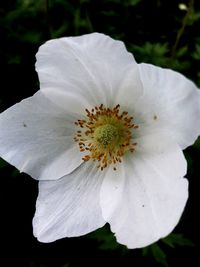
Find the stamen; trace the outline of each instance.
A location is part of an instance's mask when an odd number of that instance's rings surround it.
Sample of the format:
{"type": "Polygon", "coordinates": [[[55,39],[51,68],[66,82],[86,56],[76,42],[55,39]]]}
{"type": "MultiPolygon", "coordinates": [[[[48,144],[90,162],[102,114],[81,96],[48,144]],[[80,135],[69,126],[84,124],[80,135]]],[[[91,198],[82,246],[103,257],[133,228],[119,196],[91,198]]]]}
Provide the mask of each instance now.
{"type": "Polygon", "coordinates": [[[77,120],[74,124],[82,129],[77,131],[73,141],[78,142],[80,152],[84,153],[88,153],[81,158],[85,162],[90,160],[99,162],[97,168],[102,171],[108,166],[113,165],[113,170],[116,171],[117,169],[116,165],[122,162],[122,159],[125,153],[130,152],[134,152],[137,144],[132,142],[133,137],[132,134],[133,129],[137,129],[139,126],[133,123],[133,117],[129,116],[127,111],[120,112],[120,104],[116,105],[114,108],[106,107],[102,103],[100,106],[96,106],[90,110],[85,109],[86,113],[86,120],[77,120]]]}

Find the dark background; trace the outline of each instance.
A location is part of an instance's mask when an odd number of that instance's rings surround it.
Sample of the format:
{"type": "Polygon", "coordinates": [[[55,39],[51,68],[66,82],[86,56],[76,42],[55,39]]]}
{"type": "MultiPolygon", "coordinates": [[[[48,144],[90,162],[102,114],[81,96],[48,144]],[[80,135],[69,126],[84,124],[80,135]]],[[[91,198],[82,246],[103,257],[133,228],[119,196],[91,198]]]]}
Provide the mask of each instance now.
{"type": "MultiPolygon", "coordinates": [[[[84,0],[80,1],[72,0],[23,0],[13,1],[1,1],[0,14],[0,112],[36,92],[39,88],[38,78],[34,68],[35,60],[35,54],[42,43],[49,39],[64,36],[73,36],[95,31],[102,32],[120,40],[124,41],[129,51],[133,53],[138,62],[148,62],[157,65],[174,69],[182,73],[195,82],[200,86],[200,1],[156,0],[84,0]],[[180,3],[184,3],[187,10],[181,10],[180,3]]],[[[128,250],[123,246],[117,244],[109,230],[108,226],[84,237],[65,239],[48,244],[39,243],[32,235],[32,218],[34,214],[38,183],[25,174],[19,174],[17,170],[2,160],[0,162],[0,173],[1,223],[0,227],[1,233],[0,266],[52,267],[112,266],[143,266],[152,267],[168,265],[172,267],[199,265],[199,235],[200,221],[198,217],[199,210],[200,172],[199,162],[200,158],[200,143],[198,140],[193,146],[183,151],[188,161],[188,177],[190,185],[190,196],[185,211],[179,224],[169,238],[145,249],[128,250]]]]}

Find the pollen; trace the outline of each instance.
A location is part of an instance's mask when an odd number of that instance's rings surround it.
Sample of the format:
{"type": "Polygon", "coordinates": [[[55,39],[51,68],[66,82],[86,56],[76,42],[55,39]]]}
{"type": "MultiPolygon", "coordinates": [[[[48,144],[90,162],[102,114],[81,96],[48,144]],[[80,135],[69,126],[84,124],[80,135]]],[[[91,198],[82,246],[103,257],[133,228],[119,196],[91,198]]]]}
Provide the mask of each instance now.
{"type": "Polygon", "coordinates": [[[104,170],[107,166],[112,166],[113,170],[117,171],[117,164],[121,163],[125,154],[129,152],[134,152],[136,147],[137,143],[133,142],[133,130],[138,128],[138,125],[133,123],[133,117],[129,116],[128,112],[125,111],[121,112],[119,104],[112,108],[107,108],[102,104],[93,108],[89,111],[88,109],[85,110],[86,114],[85,119],[76,121],[75,124],[78,128],[73,140],[78,143],[80,151],[83,155],[82,159],[86,162],[90,160],[96,162],[97,162],[97,169],[104,170]]]}

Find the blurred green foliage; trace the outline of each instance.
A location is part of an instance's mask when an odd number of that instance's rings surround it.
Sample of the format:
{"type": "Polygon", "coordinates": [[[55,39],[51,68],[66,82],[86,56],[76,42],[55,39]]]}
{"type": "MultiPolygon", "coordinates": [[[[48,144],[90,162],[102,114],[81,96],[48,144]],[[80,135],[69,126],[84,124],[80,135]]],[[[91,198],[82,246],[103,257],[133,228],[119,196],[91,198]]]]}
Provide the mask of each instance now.
{"type": "MultiPolygon", "coordinates": [[[[141,249],[142,253],[142,256],[147,257],[152,257],[155,261],[163,266],[169,266],[167,260],[167,255],[165,251],[165,247],[167,246],[171,248],[172,249],[176,248],[177,246],[194,247],[195,245],[190,239],[186,238],[181,234],[178,234],[172,233],[166,237],[162,239],[158,242],[151,245],[143,248],[141,249]],[[162,245],[164,244],[165,246],[162,245]]],[[[116,251],[119,254],[125,256],[129,253],[129,250],[124,246],[118,243],[117,242],[113,234],[109,231],[109,228],[106,224],[106,226],[100,229],[99,229],[92,233],[87,236],[89,238],[96,239],[98,242],[99,249],[104,250],[116,251]]]]}
{"type": "Polygon", "coordinates": [[[0,18],[2,46],[0,53],[1,58],[6,62],[13,65],[22,63],[24,54],[22,50],[25,46],[30,53],[49,38],[57,38],[62,36],[77,35],[95,31],[103,32],[124,41],[131,52],[133,52],[137,60],[175,69],[184,73],[200,84],[200,76],[199,71],[195,71],[199,62],[200,53],[199,34],[200,19],[199,2],[194,2],[189,13],[189,3],[194,1],[184,1],[186,10],[179,9],[179,1],[166,1],[152,0],[148,1],[134,0],[67,0],[17,0],[6,3],[4,7],[0,7],[0,18]],[[183,32],[180,30],[184,28],[183,32]],[[187,17],[186,21],[183,20],[187,17]]]}
{"type": "MultiPolygon", "coordinates": [[[[35,55],[40,45],[49,39],[65,36],[73,36],[96,31],[105,33],[117,39],[124,41],[129,51],[133,53],[137,61],[151,63],[163,67],[171,68],[181,72],[191,79],[200,86],[200,1],[186,0],[181,1],[175,0],[104,0],[9,0],[0,3],[0,34],[1,38],[0,47],[1,85],[1,111],[20,100],[33,94],[39,87],[37,76],[34,69],[35,55]],[[181,3],[185,8],[180,8],[181,3]]],[[[129,264],[125,259],[131,257],[132,253],[137,262],[140,262],[142,255],[146,258],[151,257],[154,261],[144,266],[176,266],[168,262],[168,254],[173,249],[181,246],[186,247],[193,247],[193,242],[179,234],[172,234],[155,244],[137,252],[128,251],[124,246],[118,244],[107,226],[88,235],[86,239],[95,241],[96,249],[113,252],[115,258],[122,257],[123,266],[136,266],[133,262],[129,264]]],[[[185,152],[189,164],[188,173],[190,177],[198,177],[200,173],[195,158],[200,157],[200,140],[196,140],[195,146],[185,152]]],[[[10,178],[13,182],[19,174],[17,170],[8,166],[5,161],[0,160],[0,176],[5,177],[4,172],[10,173],[10,178]]],[[[41,264],[33,260],[24,266],[35,267],[55,266],[56,263],[41,264]]],[[[62,263],[56,265],[56,267],[76,266],[62,263]]],[[[191,180],[191,189],[194,193],[196,189],[191,180]]],[[[188,233],[196,242],[195,235],[188,233]]],[[[23,194],[23,187],[19,193],[23,194]]]]}
{"type": "Polygon", "coordinates": [[[99,249],[104,250],[115,250],[119,252],[117,253],[121,253],[123,254],[127,252],[127,250],[126,246],[120,245],[122,244],[117,243],[115,236],[111,233],[109,228],[108,225],[105,226],[99,229],[92,233],[88,234],[88,236],[86,237],[94,239],[98,241],[98,245],[99,249]]]}
{"type": "Polygon", "coordinates": [[[162,265],[167,267],[168,265],[167,256],[164,246],[162,249],[162,242],[171,248],[175,248],[178,246],[194,247],[194,245],[192,241],[186,238],[181,234],[177,234],[173,233],[168,236],[162,239],[158,242],[151,245],[142,249],[143,256],[153,256],[156,262],[160,263],[162,265]]]}

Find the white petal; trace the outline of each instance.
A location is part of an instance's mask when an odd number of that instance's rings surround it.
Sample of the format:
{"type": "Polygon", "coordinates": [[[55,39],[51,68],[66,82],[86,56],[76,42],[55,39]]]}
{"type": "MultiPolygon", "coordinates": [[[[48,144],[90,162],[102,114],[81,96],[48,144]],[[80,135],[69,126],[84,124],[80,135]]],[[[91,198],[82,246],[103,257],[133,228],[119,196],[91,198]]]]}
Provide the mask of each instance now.
{"type": "Polygon", "coordinates": [[[0,156],[20,170],[27,173],[37,179],[44,179],[46,180],[57,179],[69,173],[81,164],[81,156],[77,144],[73,141],[73,136],[75,132],[74,125],[75,118],[59,108],[48,100],[40,91],[32,97],[26,99],[8,109],[0,115],[0,156]]]}
{"type": "Polygon", "coordinates": [[[151,135],[142,139],[132,156],[127,157],[124,162],[116,172],[110,172],[106,177],[102,185],[101,194],[101,205],[104,219],[110,223],[111,229],[115,234],[118,242],[124,244],[130,248],[137,248],[146,246],[169,234],[177,224],[183,211],[188,195],[188,183],[186,179],[182,178],[185,174],[186,170],[186,163],[180,148],[171,142],[163,133],[159,135],[151,135]]]}
{"type": "Polygon", "coordinates": [[[136,94],[141,93],[142,87],[139,76],[139,72],[132,54],[128,53],[124,45],[121,41],[116,41],[105,35],[97,33],[93,33],[78,37],[74,37],[55,39],[47,42],[41,46],[37,54],[37,59],[36,68],[38,72],[41,88],[44,93],[59,105],[68,110],[72,110],[71,103],[76,106],[76,112],[82,114],[85,108],[93,107],[102,103],[107,106],[113,106],[116,102],[121,101],[121,96],[130,103],[130,94],[132,94],[132,100],[136,94]],[[67,106],[64,100],[70,98],[71,101],[67,106]],[[124,85],[122,90],[122,85],[124,85]]]}
{"type": "Polygon", "coordinates": [[[183,149],[192,144],[200,134],[200,92],[194,84],[194,83],[189,80],[182,75],[174,71],[168,69],[164,69],[148,64],[139,64],[140,77],[144,86],[145,96],[144,102],[138,103],[139,107],[146,107],[143,111],[148,118],[147,123],[152,126],[156,123],[170,131],[172,137],[183,149]]]}
{"type": "Polygon", "coordinates": [[[100,189],[104,177],[103,173],[97,170],[93,163],[88,162],[83,164],[72,173],[56,181],[39,181],[39,194],[36,205],[36,212],[33,221],[34,235],[42,242],[51,242],[61,238],[78,236],[86,234],[104,225],[105,224],[99,203],[100,189]]]}

